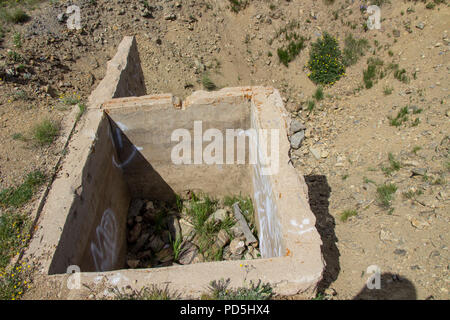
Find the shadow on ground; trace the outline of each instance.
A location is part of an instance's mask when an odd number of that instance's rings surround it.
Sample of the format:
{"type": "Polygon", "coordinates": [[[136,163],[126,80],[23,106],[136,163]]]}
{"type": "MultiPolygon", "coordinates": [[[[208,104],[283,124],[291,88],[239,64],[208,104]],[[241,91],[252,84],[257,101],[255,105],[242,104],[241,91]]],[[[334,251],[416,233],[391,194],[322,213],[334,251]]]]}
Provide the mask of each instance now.
{"type": "Polygon", "coordinates": [[[326,265],[322,280],[321,281],[318,286],[318,292],[322,294],[324,290],[329,287],[332,282],[336,280],[340,270],[339,258],[340,254],[336,244],[338,240],[335,234],[335,219],[329,214],[329,200],[331,192],[331,188],[328,183],[326,175],[309,175],[304,176],[306,184],[308,185],[308,192],[310,207],[316,217],[316,227],[321,237],[323,243],[322,248],[322,252],[326,265]]]}
{"type": "MultiPolygon", "coordinates": [[[[411,281],[403,277],[396,274],[388,273],[384,273],[380,275],[380,283],[379,289],[374,288],[370,289],[366,286],[352,299],[356,300],[416,300],[417,296],[415,287],[411,281]]],[[[372,283],[375,284],[375,280],[372,281],[372,283]]]]}

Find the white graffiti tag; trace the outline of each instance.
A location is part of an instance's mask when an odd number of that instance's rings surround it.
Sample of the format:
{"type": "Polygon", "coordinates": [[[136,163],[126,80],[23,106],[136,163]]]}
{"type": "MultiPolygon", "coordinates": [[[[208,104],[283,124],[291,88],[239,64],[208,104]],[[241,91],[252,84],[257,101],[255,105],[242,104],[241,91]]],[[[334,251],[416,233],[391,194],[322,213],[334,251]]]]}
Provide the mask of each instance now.
{"type": "Polygon", "coordinates": [[[114,212],[110,208],[104,211],[101,222],[96,229],[96,239],[92,242],[90,247],[96,270],[97,271],[108,271],[113,269],[117,260],[117,249],[118,243],[117,228],[117,224],[114,212]]]}

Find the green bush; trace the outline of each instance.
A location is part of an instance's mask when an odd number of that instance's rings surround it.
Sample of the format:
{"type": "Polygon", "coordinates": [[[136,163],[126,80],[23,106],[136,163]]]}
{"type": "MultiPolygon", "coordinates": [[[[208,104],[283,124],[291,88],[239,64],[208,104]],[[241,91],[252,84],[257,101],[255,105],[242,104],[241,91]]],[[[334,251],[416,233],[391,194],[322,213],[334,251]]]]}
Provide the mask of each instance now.
{"type": "Polygon", "coordinates": [[[289,62],[290,62],[295,59],[295,58],[301,51],[305,46],[304,41],[305,43],[305,39],[303,37],[299,37],[296,33],[292,33],[290,34],[286,34],[286,40],[290,42],[289,43],[286,47],[282,47],[277,50],[277,52],[280,62],[284,64],[287,68],[289,62]]]}
{"type": "Polygon", "coordinates": [[[345,67],[342,62],[342,55],[337,40],[329,34],[325,32],[322,38],[319,38],[316,42],[312,44],[309,61],[307,65],[311,72],[308,76],[315,84],[333,84],[341,78],[345,73],[345,67]]]}

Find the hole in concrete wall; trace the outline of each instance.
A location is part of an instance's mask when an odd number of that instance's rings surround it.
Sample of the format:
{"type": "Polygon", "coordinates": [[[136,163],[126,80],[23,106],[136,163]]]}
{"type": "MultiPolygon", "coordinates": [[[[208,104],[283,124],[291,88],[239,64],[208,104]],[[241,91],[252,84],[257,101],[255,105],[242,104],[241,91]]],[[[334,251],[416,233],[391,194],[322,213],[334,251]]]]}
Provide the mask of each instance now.
{"type": "MultiPolygon", "coordinates": [[[[209,129],[219,130],[227,139],[227,129],[233,129],[235,133],[252,127],[250,103],[244,102],[240,104],[199,105],[191,106],[185,110],[179,110],[170,105],[161,105],[148,108],[120,108],[109,110],[100,122],[90,156],[84,166],[82,184],[78,189],[48,273],[64,273],[69,265],[78,265],[82,271],[106,271],[127,268],[145,268],[180,263],[180,257],[174,258],[178,224],[187,222],[174,217],[187,218],[177,212],[178,195],[184,195],[184,201],[192,205],[192,191],[220,200],[213,213],[221,209],[229,210],[226,215],[231,216],[235,211],[222,205],[225,197],[238,196],[252,198],[256,213],[254,225],[259,228],[260,212],[275,211],[267,199],[275,195],[260,196],[270,192],[255,165],[249,165],[249,140],[244,134],[245,145],[234,144],[233,148],[227,149],[226,140],[222,141],[225,161],[229,153],[234,155],[232,164],[215,165],[194,162],[196,155],[191,154],[192,164],[174,164],[172,151],[177,142],[173,140],[173,132],[181,128],[192,137],[191,146],[195,152],[198,125],[196,119],[202,119],[200,137],[209,129]],[[155,231],[158,226],[158,212],[163,212],[164,227],[158,235],[155,231]],[[259,198],[264,199],[266,207],[258,210],[262,203],[259,198]],[[244,155],[243,163],[238,162],[239,154],[244,155]],[[150,223],[143,225],[145,219],[150,223]]],[[[260,235],[257,243],[246,243],[244,251],[232,252],[233,258],[259,258],[258,243],[263,258],[281,255],[281,233],[276,220],[265,224],[271,228],[272,234],[260,235]]],[[[230,249],[223,249],[201,256],[193,254],[192,241],[185,240],[188,257],[182,256],[184,262],[188,263],[217,260],[218,256],[230,258],[230,249]]],[[[229,229],[228,236],[244,243],[249,241],[229,229]]],[[[213,236],[214,242],[219,241],[219,229],[213,236]]],[[[235,141],[239,140],[238,135],[229,137],[235,141]]]]}

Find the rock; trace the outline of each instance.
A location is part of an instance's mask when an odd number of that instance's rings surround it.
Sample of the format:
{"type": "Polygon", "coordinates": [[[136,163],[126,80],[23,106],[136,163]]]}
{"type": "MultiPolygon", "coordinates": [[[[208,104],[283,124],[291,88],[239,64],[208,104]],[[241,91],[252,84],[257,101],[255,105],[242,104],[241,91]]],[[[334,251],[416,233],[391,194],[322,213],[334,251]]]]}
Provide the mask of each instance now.
{"type": "Polygon", "coordinates": [[[224,209],[219,209],[213,213],[213,216],[216,221],[220,221],[221,222],[225,220],[228,216],[228,214],[226,210],[224,209]]]}
{"type": "Polygon", "coordinates": [[[256,239],[248,226],[247,222],[242,214],[240,209],[238,203],[234,203],[233,205],[233,209],[234,215],[237,220],[239,225],[243,232],[246,240],[246,244],[248,245],[253,243],[257,243],[257,239],[256,239]]]}
{"type": "Polygon", "coordinates": [[[129,209],[128,216],[129,217],[134,217],[140,214],[140,210],[141,210],[144,204],[144,201],[141,199],[133,199],[131,202],[129,209]]]}
{"type": "Polygon", "coordinates": [[[425,26],[426,25],[422,22],[420,22],[416,24],[416,27],[421,30],[423,30],[425,26]]]}
{"type": "Polygon", "coordinates": [[[244,258],[245,260],[249,260],[253,259],[253,256],[247,251],[246,253],[245,251],[244,258]]]}
{"type": "Polygon", "coordinates": [[[242,255],[244,252],[246,248],[245,246],[245,242],[241,240],[237,239],[233,239],[230,244],[230,251],[232,255],[242,255]]]}
{"type": "Polygon", "coordinates": [[[203,256],[202,255],[198,255],[192,260],[191,264],[200,263],[204,262],[205,261],[203,256]]]}
{"type": "Polygon", "coordinates": [[[400,31],[396,29],[394,29],[393,32],[394,37],[398,38],[399,36],[400,38],[400,31]]]}
{"type": "Polygon", "coordinates": [[[67,16],[66,13],[61,13],[57,15],[57,18],[58,22],[63,23],[67,20],[67,16]]]}
{"type": "Polygon", "coordinates": [[[235,238],[239,238],[244,235],[244,233],[242,229],[239,225],[240,224],[237,224],[231,228],[231,231],[233,235],[235,238]]]}
{"type": "Polygon", "coordinates": [[[220,230],[217,236],[217,240],[215,243],[216,246],[220,249],[222,248],[229,243],[230,239],[229,235],[228,234],[224,229],[220,230]]]}
{"type": "Polygon", "coordinates": [[[145,206],[145,207],[147,211],[149,210],[153,210],[155,209],[154,205],[152,201],[147,201],[146,205],[145,206]]]}
{"type": "Polygon", "coordinates": [[[170,14],[168,14],[164,16],[165,21],[166,20],[173,21],[177,19],[177,18],[176,14],[172,13],[170,14]]]}
{"type": "Polygon", "coordinates": [[[395,249],[394,252],[394,254],[401,256],[405,256],[406,254],[406,250],[400,249],[395,249]]]}
{"type": "Polygon", "coordinates": [[[337,294],[336,290],[332,288],[327,288],[324,292],[325,295],[330,296],[336,296],[337,294]]]}
{"type": "Polygon", "coordinates": [[[291,135],[298,132],[302,130],[306,130],[306,126],[302,123],[296,119],[293,119],[290,124],[289,131],[289,135],[291,135]]]}
{"type": "Polygon", "coordinates": [[[311,153],[317,161],[318,160],[321,158],[321,154],[319,150],[311,147],[309,149],[311,153]]]}
{"type": "Polygon", "coordinates": [[[386,229],[381,229],[379,234],[380,240],[385,241],[398,241],[398,240],[393,234],[390,230],[386,229]]]}
{"type": "Polygon", "coordinates": [[[171,261],[172,259],[173,261],[173,252],[171,247],[167,247],[156,253],[156,257],[160,263],[166,263],[171,261]]]}
{"type": "Polygon", "coordinates": [[[194,233],[194,227],[191,223],[184,219],[180,219],[179,222],[179,223],[181,230],[182,235],[184,240],[190,240],[192,237],[194,233]]]}
{"type": "Polygon", "coordinates": [[[291,148],[295,149],[299,149],[302,143],[305,138],[305,133],[304,131],[300,131],[296,133],[292,135],[291,134],[290,141],[291,148]]]}
{"type": "Polygon", "coordinates": [[[140,261],[136,259],[129,259],[128,261],[127,259],[127,264],[129,268],[137,268],[137,265],[138,267],[140,261]]]}
{"type": "Polygon", "coordinates": [[[160,237],[156,235],[152,235],[149,241],[148,247],[154,252],[159,252],[163,247],[165,243],[162,241],[160,237]]]}
{"type": "Polygon", "coordinates": [[[412,219],[411,217],[411,222],[412,226],[413,226],[418,229],[421,230],[425,228],[430,226],[430,224],[426,221],[423,219],[421,219],[413,217],[412,219]]]}
{"type": "Polygon", "coordinates": [[[427,171],[427,169],[425,168],[413,168],[411,171],[413,176],[417,176],[417,175],[421,176],[425,176],[427,171]]]}
{"type": "Polygon", "coordinates": [[[183,244],[178,258],[178,262],[183,265],[187,264],[191,264],[198,254],[198,248],[192,243],[187,241],[183,244]]]}
{"type": "Polygon", "coordinates": [[[168,228],[171,235],[175,238],[171,240],[174,240],[180,237],[180,240],[182,236],[181,227],[178,218],[175,216],[171,215],[167,217],[168,223],[168,228]]]}
{"type": "Polygon", "coordinates": [[[140,235],[142,230],[142,225],[141,223],[137,223],[129,232],[128,237],[127,239],[129,243],[133,243],[136,242],[140,235]]]}
{"type": "MultiPolygon", "coordinates": [[[[258,251],[255,247],[250,253],[251,253],[253,259],[256,259],[261,257],[259,250],[258,251]]],[[[249,248],[251,248],[250,246],[249,248]]]]}
{"type": "Polygon", "coordinates": [[[147,233],[142,233],[140,237],[139,238],[136,243],[130,250],[135,253],[141,250],[147,242],[150,236],[150,233],[146,232],[147,233]]]}

